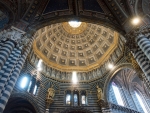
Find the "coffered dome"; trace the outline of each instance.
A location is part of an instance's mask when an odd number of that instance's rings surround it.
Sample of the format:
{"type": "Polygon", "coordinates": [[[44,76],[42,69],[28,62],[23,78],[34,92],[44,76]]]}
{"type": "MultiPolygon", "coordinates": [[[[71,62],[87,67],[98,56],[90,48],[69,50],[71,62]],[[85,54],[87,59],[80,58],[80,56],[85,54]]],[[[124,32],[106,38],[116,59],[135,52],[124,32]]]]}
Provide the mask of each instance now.
{"type": "Polygon", "coordinates": [[[33,45],[33,49],[35,54],[41,59],[42,59],[45,64],[53,68],[57,69],[61,71],[79,71],[86,72],[94,69],[98,67],[104,63],[109,57],[113,52],[117,46],[118,38],[118,33],[114,31],[113,30],[100,25],[82,22],[78,27],[71,27],[68,22],[64,22],[66,23],[59,23],[50,25],[40,29],[36,32],[35,37],[36,38],[33,45]]]}

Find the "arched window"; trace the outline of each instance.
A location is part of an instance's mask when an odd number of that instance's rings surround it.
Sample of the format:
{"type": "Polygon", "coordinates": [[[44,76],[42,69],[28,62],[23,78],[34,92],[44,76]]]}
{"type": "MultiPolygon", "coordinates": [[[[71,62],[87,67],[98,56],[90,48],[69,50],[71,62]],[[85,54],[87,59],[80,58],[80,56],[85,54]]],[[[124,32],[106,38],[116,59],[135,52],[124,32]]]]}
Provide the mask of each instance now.
{"type": "Polygon", "coordinates": [[[79,92],[76,90],[74,90],[73,94],[73,98],[74,106],[78,106],[79,104],[79,92]]]}
{"type": "Polygon", "coordinates": [[[21,81],[20,86],[22,89],[26,88],[28,84],[29,81],[27,77],[25,76],[24,76],[21,81]]]}
{"type": "Polygon", "coordinates": [[[36,95],[37,89],[37,85],[35,85],[34,89],[33,94],[36,95]]]}
{"type": "Polygon", "coordinates": [[[86,99],[86,91],[81,91],[81,104],[83,105],[87,104],[86,99]]]}
{"type": "Polygon", "coordinates": [[[120,106],[130,107],[128,108],[136,110],[142,113],[150,113],[149,104],[149,99],[148,99],[144,89],[143,88],[143,82],[138,77],[136,72],[132,69],[123,69],[116,73],[116,76],[112,78],[109,88],[109,101],[115,104],[122,105],[120,106]]]}
{"type": "Polygon", "coordinates": [[[69,91],[66,91],[66,105],[71,105],[71,91],[67,90],[69,91]]]}
{"type": "Polygon", "coordinates": [[[30,82],[30,74],[25,74],[21,76],[19,80],[19,84],[18,84],[20,88],[20,89],[27,90],[30,82]]]}
{"type": "Polygon", "coordinates": [[[37,93],[37,91],[40,85],[40,81],[39,81],[35,78],[29,74],[25,74],[23,75],[19,78],[18,84],[19,82],[18,86],[19,84],[20,89],[28,92],[34,95],[35,97],[37,93]]]}
{"type": "Polygon", "coordinates": [[[125,106],[123,100],[119,89],[115,83],[113,82],[112,81],[112,86],[113,92],[117,101],[118,105],[125,106]]]}
{"type": "Polygon", "coordinates": [[[31,87],[32,81],[30,81],[29,86],[27,91],[29,92],[29,91],[31,87]]]}
{"type": "Polygon", "coordinates": [[[134,91],[135,96],[134,99],[137,107],[140,112],[149,113],[150,112],[149,107],[148,107],[146,102],[142,94],[138,91],[134,91]]]}

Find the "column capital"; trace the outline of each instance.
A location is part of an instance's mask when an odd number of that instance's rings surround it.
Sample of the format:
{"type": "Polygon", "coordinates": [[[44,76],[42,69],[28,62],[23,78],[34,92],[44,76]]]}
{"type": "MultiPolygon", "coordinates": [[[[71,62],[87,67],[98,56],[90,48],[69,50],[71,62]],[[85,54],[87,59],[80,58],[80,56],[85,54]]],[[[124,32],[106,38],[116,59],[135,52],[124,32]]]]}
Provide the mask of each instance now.
{"type": "Polygon", "coordinates": [[[4,40],[2,41],[9,39],[14,41],[17,42],[20,40],[25,33],[26,32],[24,32],[20,30],[15,27],[12,26],[10,29],[5,30],[0,33],[1,35],[1,40],[4,40]]]}
{"type": "Polygon", "coordinates": [[[22,48],[22,46],[27,45],[28,41],[29,43],[29,40],[25,34],[25,32],[13,26],[9,29],[5,30],[4,29],[1,33],[0,31],[0,41],[4,41],[4,42],[8,40],[11,40],[15,42],[19,48],[22,48]]]}

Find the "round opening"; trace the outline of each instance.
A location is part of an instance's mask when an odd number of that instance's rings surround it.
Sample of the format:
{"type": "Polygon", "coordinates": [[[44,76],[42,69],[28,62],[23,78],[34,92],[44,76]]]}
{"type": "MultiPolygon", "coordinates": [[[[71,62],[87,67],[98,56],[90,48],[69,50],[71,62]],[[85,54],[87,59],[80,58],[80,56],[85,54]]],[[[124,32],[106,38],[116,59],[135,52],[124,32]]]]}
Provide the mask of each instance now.
{"type": "Polygon", "coordinates": [[[71,27],[76,28],[80,26],[81,24],[81,22],[77,21],[70,21],[68,22],[71,27]]]}

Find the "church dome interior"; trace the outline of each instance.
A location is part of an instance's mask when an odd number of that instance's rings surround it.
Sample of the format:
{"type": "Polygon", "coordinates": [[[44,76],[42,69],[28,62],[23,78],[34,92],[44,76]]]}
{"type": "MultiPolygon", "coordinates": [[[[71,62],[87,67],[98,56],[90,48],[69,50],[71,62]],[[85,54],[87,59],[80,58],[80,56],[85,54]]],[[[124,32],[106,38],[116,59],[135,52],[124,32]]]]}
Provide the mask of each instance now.
{"type": "Polygon", "coordinates": [[[74,30],[67,31],[65,28],[71,29],[67,27],[66,28],[66,23],[60,24],[62,23],[59,24],[55,24],[48,26],[44,27],[37,31],[35,35],[36,39],[33,44],[33,49],[34,53],[46,63],[49,65],[59,69],[59,70],[70,71],[74,70],[75,71],[87,71],[99,66],[105,61],[108,59],[107,57],[114,52],[118,45],[118,34],[112,30],[108,28],[102,27],[95,24],[84,23],[87,25],[83,25],[87,28],[82,27],[82,25],[82,23],[80,28],[73,28],[80,32],[80,29],[82,29],[81,33],[77,33],[77,31],[74,35],[74,30]]]}
{"type": "Polygon", "coordinates": [[[59,23],[50,25],[40,29],[34,35],[35,39],[33,43],[32,50],[31,49],[32,53],[31,55],[30,53],[29,60],[33,66],[37,67],[39,61],[42,60],[42,71],[45,75],[49,76],[49,71],[54,73],[49,77],[55,78],[59,80],[68,80],[70,81],[72,74],[73,71],[77,71],[78,75],[77,77],[79,81],[86,81],[99,78],[103,76],[99,73],[101,73],[101,69],[103,65],[107,70],[109,69],[107,65],[111,64],[115,64],[115,63],[122,55],[123,50],[124,48],[125,38],[120,34],[114,30],[100,25],[85,22],[81,22],[80,26],[75,28],[69,25],[69,22],[62,22],[64,23],[59,23]],[[61,73],[67,73],[66,77],[62,76],[61,77],[61,73]],[[93,72],[93,75],[89,74],[93,72]]]}
{"type": "Polygon", "coordinates": [[[150,40],[150,0],[42,0],[1,0],[0,3],[0,113],[107,113],[150,113],[150,40]]]}

